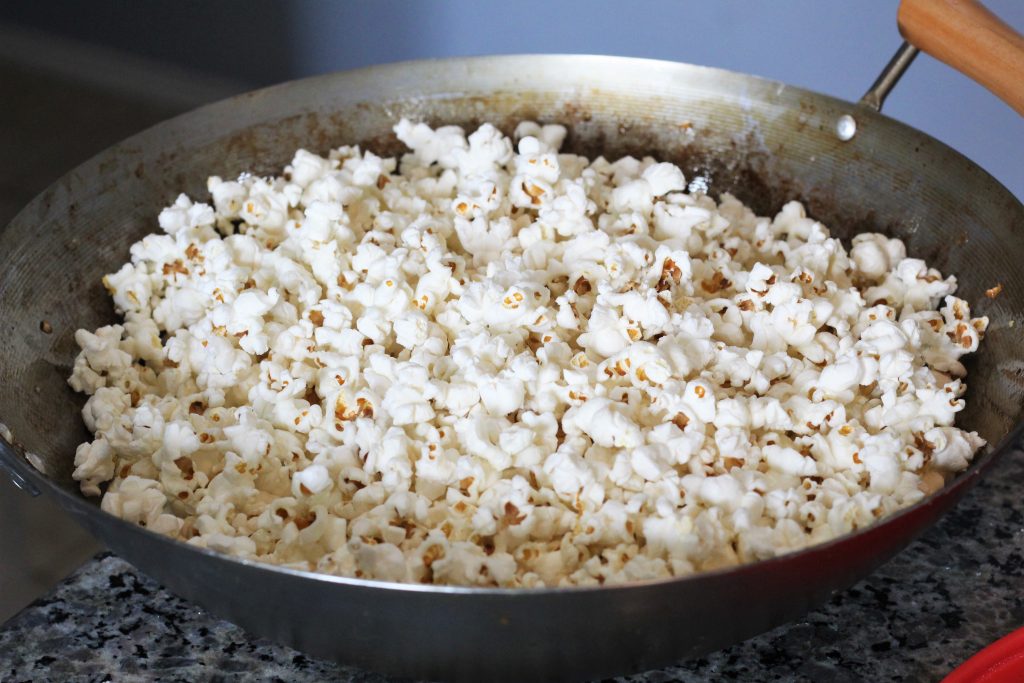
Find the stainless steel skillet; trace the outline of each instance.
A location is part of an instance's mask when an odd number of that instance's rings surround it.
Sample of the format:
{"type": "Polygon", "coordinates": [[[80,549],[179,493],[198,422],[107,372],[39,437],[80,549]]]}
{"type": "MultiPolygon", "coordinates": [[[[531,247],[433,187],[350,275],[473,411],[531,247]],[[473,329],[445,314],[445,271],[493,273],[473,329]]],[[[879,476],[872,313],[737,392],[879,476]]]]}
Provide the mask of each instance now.
{"type": "Polygon", "coordinates": [[[985,172],[946,146],[865,107],[748,76],[688,65],[606,57],[530,55],[392,65],[294,82],[221,102],[157,126],[106,151],[62,178],[25,208],[0,237],[0,420],[10,426],[16,447],[0,439],[0,458],[26,485],[49,495],[110,547],[176,592],[251,631],[316,655],[411,677],[526,680],[594,677],[647,668],[725,646],[800,615],[884,562],[948,509],[1024,430],[1024,274],[1024,206],[985,172]],[[87,437],[79,416],[82,401],[65,385],[75,353],[73,330],[110,323],[115,317],[99,279],[126,259],[129,244],[155,229],[155,213],[183,190],[202,197],[206,175],[280,171],[298,146],[316,149],[357,142],[383,154],[399,149],[389,127],[401,116],[466,125],[490,120],[508,129],[524,117],[566,123],[571,127],[570,148],[591,155],[650,154],[680,163],[689,176],[705,175],[713,193],[729,191],[766,213],[792,198],[803,199],[811,213],[844,236],[873,229],[906,239],[910,252],[961,278],[960,295],[993,321],[983,347],[970,366],[968,404],[960,424],[980,432],[993,446],[950,486],[927,500],[866,530],[808,550],[752,565],[685,578],[612,587],[539,590],[468,589],[383,583],[318,575],[245,562],[186,546],[113,518],[81,496],[70,476],[73,448],[87,437]],[[852,139],[840,141],[835,125],[846,114],[857,123],[852,139]],[[1003,293],[991,300],[984,292],[999,283],[1003,293]]]}

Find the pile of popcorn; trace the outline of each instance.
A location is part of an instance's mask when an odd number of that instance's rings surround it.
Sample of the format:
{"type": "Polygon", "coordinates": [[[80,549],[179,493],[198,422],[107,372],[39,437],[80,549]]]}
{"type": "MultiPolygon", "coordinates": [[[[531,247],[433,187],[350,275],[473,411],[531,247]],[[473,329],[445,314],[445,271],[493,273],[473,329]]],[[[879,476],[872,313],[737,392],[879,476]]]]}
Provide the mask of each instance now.
{"type": "Polygon", "coordinates": [[[304,570],[392,581],[488,586],[543,586],[614,583],[683,575],[768,558],[856,530],[923,498],[968,464],[984,440],[953,425],[965,391],[960,356],[976,350],[988,323],[954,295],[957,281],[906,255],[903,243],[875,233],[856,236],[849,251],[792,201],[773,218],[759,217],[727,193],[716,203],[672,164],[628,157],[612,162],[559,153],[567,129],[524,121],[511,140],[489,124],[472,133],[402,120],[394,130],[411,151],[398,160],[343,146],[322,157],[300,149],[281,177],[209,178],[210,205],[183,196],[159,214],[160,229],[131,247],[131,261],[103,280],[125,322],[75,334],[81,349],[69,384],[89,396],[82,415],[96,439],[77,448],[75,478],[114,515],[200,547],[304,570]]]}

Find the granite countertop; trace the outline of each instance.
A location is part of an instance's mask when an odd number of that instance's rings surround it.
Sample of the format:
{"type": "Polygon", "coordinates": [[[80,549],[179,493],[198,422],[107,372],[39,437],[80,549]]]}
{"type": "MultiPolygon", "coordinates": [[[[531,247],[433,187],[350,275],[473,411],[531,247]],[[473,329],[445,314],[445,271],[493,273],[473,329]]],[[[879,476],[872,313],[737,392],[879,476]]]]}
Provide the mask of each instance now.
{"type": "MultiPolygon", "coordinates": [[[[937,681],[979,649],[1024,624],[1024,502],[1016,486],[1024,479],[1024,451],[1006,455],[975,490],[933,529],[875,573],[800,620],[703,658],[615,680],[643,683],[716,680],[899,681],[937,681]]],[[[0,627],[0,681],[14,681],[256,680],[381,682],[389,679],[373,673],[310,658],[288,648],[248,636],[242,630],[169,593],[116,556],[104,552],[85,564],[54,590],[0,627]]]]}

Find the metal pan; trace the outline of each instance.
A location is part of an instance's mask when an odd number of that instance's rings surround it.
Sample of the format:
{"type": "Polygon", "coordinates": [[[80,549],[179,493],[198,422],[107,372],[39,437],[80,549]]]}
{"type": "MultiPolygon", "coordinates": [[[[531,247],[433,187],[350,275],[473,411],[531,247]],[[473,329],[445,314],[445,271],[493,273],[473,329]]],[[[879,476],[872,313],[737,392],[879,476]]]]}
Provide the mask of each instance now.
{"type": "Polygon", "coordinates": [[[984,171],[942,143],[867,108],[763,79],[698,66],[611,57],[528,55],[399,64],[293,82],[211,105],[132,137],[70,172],[27,206],[0,237],[0,419],[12,429],[16,447],[0,439],[0,459],[28,489],[45,492],[109,547],[179,594],[249,630],[314,655],[404,676],[476,680],[522,680],[596,677],[649,668],[723,647],[797,617],[884,562],[950,508],[1022,431],[1024,280],[1019,264],[1024,261],[1024,206],[984,171]],[[737,568],[617,587],[505,590],[408,585],[326,576],[242,561],[181,544],[110,516],[82,496],[71,478],[73,449],[88,436],[78,415],[83,401],[65,384],[76,352],[73,330],[104,325],[116,318],[99,279],[125,260],[130,244],[155,229],[155,214],[182,190],[203,197],[206,175],[280,171],[298,146],[321,150],[356,142],[385,155],[399,150],[390,128],[400,116],[467,126],[490,120],[508,131],[522,118],[569,124],[569,149],[590,155],[650,154],[679,163],[688,174],[708,177],[712,193],[731,192],[764,214],[795,198],[842,236],[876,230],[905,239],[910,253],[961,277],[960,295],[993,321],[980,352],[970,363],[968,406],[960,421],[992,444],[953,484],[922,502],[861,532],[796,553],[737,568]],[[853,139],[841,141],[835,123],[846,114],[857,122],[853,139]],[[999,282],[1004,291],[993,301],[983,292],[999,282]]]}

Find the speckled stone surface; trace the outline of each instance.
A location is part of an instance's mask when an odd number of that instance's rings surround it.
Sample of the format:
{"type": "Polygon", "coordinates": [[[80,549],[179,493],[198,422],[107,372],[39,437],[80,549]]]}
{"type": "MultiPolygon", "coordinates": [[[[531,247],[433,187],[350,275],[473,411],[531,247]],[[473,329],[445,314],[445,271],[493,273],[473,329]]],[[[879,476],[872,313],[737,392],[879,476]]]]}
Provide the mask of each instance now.
{"type": "MultiPolygon", "coordinates": [[[[976,489],[935,528],[875,573],[800,620],[704,658],[615,680],[633,683],[720,680],[763,681],[936,681],[982,647],[1024,624],[1024,501],[1017,486],[1024,480],[1024,452],[1008,454],[976,489]]],[[[289,648],[249,637],[239,628],[214,618],[192,604],[174,596],[113,555],[103,554],[86,564],[51,593],[0,627],[0,681],[239,681],[246,680],[381,682],[388,680],[380,675],[309,658],[289,648]]]]}

